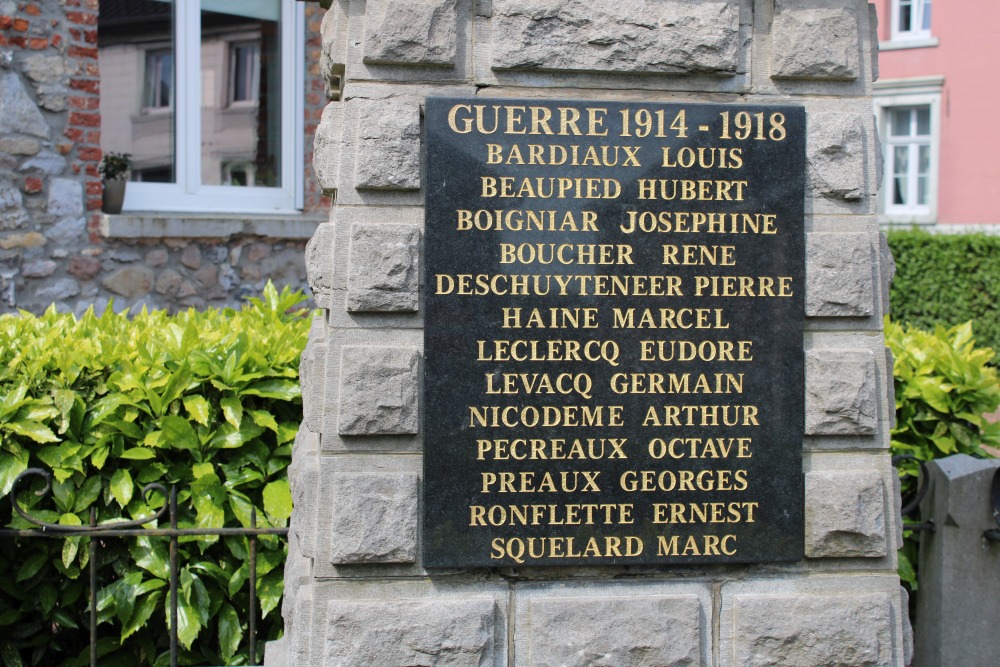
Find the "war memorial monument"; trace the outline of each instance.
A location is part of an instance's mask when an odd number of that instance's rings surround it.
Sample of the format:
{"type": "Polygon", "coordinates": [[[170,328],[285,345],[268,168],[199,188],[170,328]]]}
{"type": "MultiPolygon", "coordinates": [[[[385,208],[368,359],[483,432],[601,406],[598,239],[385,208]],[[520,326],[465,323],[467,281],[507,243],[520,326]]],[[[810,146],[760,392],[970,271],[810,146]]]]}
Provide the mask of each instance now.
{"type": "Polygon", "coordinates": [[[888,444],[893,413],[891,367],[881,332],[893,264],[877,229],[875,197],[881,177],[871,99],[877,67],[874,9],[854,0],[336,0],[325,18],[322,69],[331,97],[315,139],[315,173],[334,206],[306,249],[310,284],[320,308],[301,365],[304,411],[291,472],[295,505],[286,571],[285,638],[266,647],[268,665],[411,667],[903,666],[910,655],[906,600],[895,571],[901,527],[888,444]]]}

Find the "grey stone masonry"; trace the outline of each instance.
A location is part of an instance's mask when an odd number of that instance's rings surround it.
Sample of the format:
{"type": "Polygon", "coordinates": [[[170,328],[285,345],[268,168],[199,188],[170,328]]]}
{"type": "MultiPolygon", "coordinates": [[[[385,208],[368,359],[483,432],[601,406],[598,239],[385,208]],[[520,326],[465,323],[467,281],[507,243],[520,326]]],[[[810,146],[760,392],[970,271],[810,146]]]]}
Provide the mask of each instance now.
{"type": "MultiPolygon", "coordinates": [[[[880,170],[870,96],[878,43],[867,1],[854,0],[333,0],[323,23],[319,73],[329,95],[313,143],[313,166],[319,189],[332,198],[330,212],[304,249],[307,278],[319,308],[302,361],[303,422],[290,469],[295,505],[286,577],[286,635],[266,658],[275,667],[903,667],[908,654],[907,605],[896,572],[901,523],[888,448],[893,407],[891,374],[882,329],[893,265],[875,219],[880,170]],[[424,532],[423,506],[431,499],[466,504],[466,491],[447,477],[432,492],[424,485],[426,401],[422,387],[425,359],[424,339],[425,307],[436,277],[425,277],[427,244],[456,219],[425,212],[426,100],[431,97],[463,98],[486,109],[511,100],[644,104],[796,105],[805,109],[805,278],[791,286],[805,303],[800,353],[805,359],[804,414],[786,416],[804,421],[802,468],[754,476],[750,484],[782,484],[786,476],[804,476],[805,535],[799,563],[628,565],[541,567],[427,567],[421,554],[442,539],[424,532]]],[[[575,503],[563,492],[538,492],[530,499],[508,489],[483,492],[469,525],[503,544],[518,513],[575,503]]],[[[154,289],[183,290],[195,272],[214,266],[210,244],[199,243],[201,269],[189,269],[181,246],[154,269],[154,289]]],[[[629,443],[620,470],[693,469],[706,461],[651,461],[644,442],[629,443]]],[[[585,461],[495,460],[482,469],[508,473],[589,469],[585,461]]],[[[469,230],[462,243],[553,242],[556,234],[501,229],[469,230]]],[[[568,202],[520,195],[502,201],[485,195],[471,209],[563,210],[568,202]]],[[[494,133],[497,144],[583,143],[587,138],[531,135],[494,133]]],[[[454,158],[462,170],[484,163],[477,176],[504,176],[508,171],[471,150],[454,158]]],[[[53,160],[42,137],[19,132],[17,147],[41,162],[53,160]]],[[[0,221],[23,189],[0,178],[0,221]]],[[[645,234],[631,244],[695,243],[667,234],[645,234]]],[[[468,373],[514,372],[514,365],[486,359],[468,373]]],[[[624,493],[616,476],[600,476],[602,493],[613,499],[624,493]]],[[[473,438],[516,438],[514,429],[481,427],[473,438]]],[[[555,332],[501,330],[497,338],[547,338],[555,332]]],[[[770,445],[747,425],[750,452],[763,454],[770,445]]],[[[685,170],[666,171],[652,160],[639,171],[686,179],[685,170]]],[[[607,225],[625,201],[595,203],[607,225]]],[[[538,532],[553,543],[573,530],[554,524],[538,532]]],[[[526,407],[556,398],[524,395],[502,399],[526,407]]],[[[662,304],[672,308],[705,305],[687,294],[662,304]]],[[[665,370],[631,357],[626,373],[665,370]]],[[[705,538],[738,530],[722,523],[705,524],[705,538]]],[[[753,404],[755,396],[716,396],[704,401],[753,404]]],[[[667,502],[705,504],[698,492],[671,496],[667,502]]],[[[639,202],[651,210],[682,210],[679,202],[639,202]]],[[[575,176],[599,176],[602,167],[564,167],[575,176]]],[[[702,436],[666,427],[649,438],[702,436]]],[[[441,446],[477,447],[465,432],[441,446]]],[[[613,340],[617,333],[603,320],[593,336],[613,340]]],[[[521,272],[517,266],[473,267],[474,272],[521,272]]],[[[699,398],[663,395],[655,399],[669,406],[699,398]]],[[[116,259],[95,257],[101,280],[116,259]]],[[[695,335],[677,330],[649,332],[650,338],[695,335]]],[[[615,535],[617,526],[593,525],[594,535],[615,535]]],[[[608,427],[579,435],[583,438],[615,436],[608,427]]],[[[654,531],[664,537],[680,530],[665,522],[654,531]]],[[[83,276],[95,266],[79,260],[72,269],[83,276]]],[[[741,179],[740,166],[712,178],[741,179]]],[[[570,365],[546,362],[545,372],[562,372],[570,365]]],[[[559,272],[590,272],[594,267],[558,267],[559,272]]],[[[711,463],[738,470],[740,459],[711,463]]],[[[727,362],[711,371],[745,371],[727,362]]],[[[39,239],[0,240],[28,247],[39,239]]],[[[624,276],[629,266],[599,269],[624,276]]],[[[601,314],[621,304],[610,296],[601,314]]],[[[632,141],[608,135],[608,146],[632,141]]],[[[530,165],[541,177],[549,165],[530,165]]],[[[749,264],[738,257],[734,275],[749,264]]]]}
{"type": "Polygon", "coordinates": [[[823,349],[807,351],[806,356],[806,410],[805,433],[812,435],[866,435],[875,433],[877,425],[879,395],[876,388],[876,368],[873,353],[869,350],[844,350],[823,349]]]}
{"type": "Polygon", "coordinates": [[[542,597],[531,600],[527,609],[528,619],[518,626],[517,633],[525,635],[525,650],[518,653],[517,667],[559,667],[570,664],[633,667],[677,667],[701,664],[701,603],[695,595],[674,596],[598,597],[542,597]],[[623,621],[632,628],[630,632],[622,632],[623,621]]]}
{"type": "Polygon", "coordinates": [[[352,228],[351,239],[349,285],[347,295],[347,310],[357,312],[373,311],[378,312],[412,312],[417,310],[418,301],[420,229],[414,225],[374,224],[354,224],[352,228]]]}
{"type": "Polygon", "coordinates": [[[805,484],[806,504],[806,533],[805,555],[810,558],[831,557],[881,557],[887,554],[884,483],[878,472],[873,470],[855,472],[838,472],[814,471],[806,474],[805,484]]]}
{"type": "Polygon", "coordinates": [[[822,234],[814,233],[807,236],[806,315],[812,317],[866,317],[872,314],[874,307],[873,295],[872,246],[870,237],[865,234],[822,234]]]}
{"type": "Polygon", "coordinates": [[[735,74],[740,43],[739,3],[734,0],[703,2],[661,2],[654,0],[622,0],[612,3],[575,0],[541,3],[530,0],[493,0],[494,41],[492,67],[499,70],[514,69],[564,71],[735,74]]]}
{"type": "Polygon", "coordinates": [[[325,223],[318,227],[307,245],[305,265],[308,283],[316,303],[320,308],[331,308],[333,295],[335,262],[334,257],[336,226],[331,224],[325,223]]]}
{"type": "Polygon", "coordinates": [[[438,66],[449,67],[455,65],[457,31],[456,0],[412,0],[402,3],[391,0],[369,0],[367,4],[366,26],[364,40],[364,62],[375,64],[438,66]]]}
{"type": "Polygon", "coordinates": [[[851,4],[836,0],[775,0],[773,34],[782,36],[774,45],[772,55],[772,76],[776,78],[803,79],[852,80],[858,77],[860,56],[859,47],[859,18],[851,4]]]}
{"type": "Polygon", "coordinates": [[[385,347],[351,346],[344,348],[342,362],[343,374],[340,396],[339,434],[344,435],[417,434],[418,426],[417,399],[418,393],[418,370],[419,352],[414,349],[396,349],[385,347]]]}
{"type": "Polygon", "coordinates": [[[358,135],[359,145],[356,157],[356,188],[361,189],[394,190],[415,190],[420,188],[420,113],[418,105],[390,100],[354,100],[349,103],[359,121],[358,135]]]}
{"type": "Polygon", "coordinates": [[[418,507],[418,480],[417,475],[369,473],[338,473],[333,476],[333,495],[331,537],[332,561],[337,564],[411,562],[416,560],[418,507]]]}
{"type": "Polygon", "coordinates": [[[889,596],[884,594],[828,595],[759,595],[737,595],[732,602],[732,620],[723,639],[729,650],[722,651],[720,667],[815,667],[819,666],[860,667],[886,667],[895,664],[893,633],[894,613],[889,596]]]}
{"type": "Polygon", "coordinates": [[[809,182],[815,196],[836,200],[856,201],[862,199],[867,193],[864,164],[867,159],[863,138],[866,131],[859,115],[829,112],[820,112],[808,115],[807,153],[809,182]]]}
{"type": "Polygon", "coordinates": [[[496,614],[494,600],[487,598],[461,600],[430,600],[353,601],[335,600],[329,603],[323,660],[320,664],[332,667],[406,666],[439,667],[492,667],[495,663],[494,629],[496,614]]]}

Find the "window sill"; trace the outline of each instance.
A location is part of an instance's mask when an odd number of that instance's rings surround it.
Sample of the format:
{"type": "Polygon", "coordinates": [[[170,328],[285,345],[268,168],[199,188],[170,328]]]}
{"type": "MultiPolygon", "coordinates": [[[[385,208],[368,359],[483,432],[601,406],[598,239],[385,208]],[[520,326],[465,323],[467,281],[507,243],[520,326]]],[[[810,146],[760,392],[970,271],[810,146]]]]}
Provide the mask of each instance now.
{"type": "Polygon", "coordinates": [[[891,214],[880,213],[878,217],[878,221],[881,228],[904,229],[915,227],[933,227],[936,223],[936,217],[928,213],[904,215],[899,213],[891,214]]]}
{"type": "Polygon", "coordinates": [[[283,239],[310,239],[318,225],[326,220],[325,216],[312,214],[290,213],[286,215],[265,214],[259,215],[248,214],[202,213],[127,212],[119,215],[101,214],[100,230],[102,236],[109,238],[226,238],[239,235],[249,235],[283,239]]]}
{"type": "Polygon", "coordinates": [[[939,45],[939,40],[934,37],[920,37],[922,38],[900,39],[879,43],[879,51],[887,51],[907,49],[935,47],[939,45]]]}

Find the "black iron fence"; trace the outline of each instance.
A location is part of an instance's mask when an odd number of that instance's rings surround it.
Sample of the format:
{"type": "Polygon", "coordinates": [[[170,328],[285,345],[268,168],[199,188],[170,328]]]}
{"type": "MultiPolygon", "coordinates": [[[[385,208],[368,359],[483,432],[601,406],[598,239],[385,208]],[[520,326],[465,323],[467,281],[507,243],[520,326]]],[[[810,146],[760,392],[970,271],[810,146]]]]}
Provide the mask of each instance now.
{"type": "Polygon", "coordinates": [[[19,504],[17,499],[21,484],[27,477],[43,477],[46,485],[36,493],[42,497],[51,491],[51,473],[38,468],[28,468],[16,478],[10,493],[13,510],[26,521],[38,527],[31,529],[0,529],[0,538],[34,538],[63,539],[85,537],[89,539],[89,607],[90,663],[92,667],[97,667],[97,564],[101,538],[122,538],[145,537],[169,539],[169,585],[168,589],[170,666],[178,666],[178,603],[179,581],[178,544],[180,538],[192,536],[229,536],[246,537],[249,541],[249,563],[248,591],[250,616],[247,620],[248,627],[250,664],[257,665],[257,597],[256,593],[257,569],[257,537],[263,535],[287,536],[288,528],[256,528],[256,509],[251,510],[251,528],[178,528],[177,493],[175,486],[169,489],[158,483],[147,484],[142,490],[143,497],[148,500],[152,494],[160,494],[166,501],[157,512],[147,517],[97,525],[96,509],[91,508],[89,526],[67,526],[46,522],[30,515],[19,504]],[[144,525],[155,522],[158,526],[166,515],[170,528],[143,528],[144,525]]]}
{"type": "Polygon", "coordinates": [[[894,467],[905,461],[916,461],[919,466],[918,487],[912,492],[901,497],[901,506],[900,510],[904,530],[911,531],[927,531],[934,532],[935,528],[933,522],[907,522],[906,518],[919,515],[919,506],[928,491],[928,474],[925,462],[912,455],[905,454],[892,456],[892,463],[894,467]]]}

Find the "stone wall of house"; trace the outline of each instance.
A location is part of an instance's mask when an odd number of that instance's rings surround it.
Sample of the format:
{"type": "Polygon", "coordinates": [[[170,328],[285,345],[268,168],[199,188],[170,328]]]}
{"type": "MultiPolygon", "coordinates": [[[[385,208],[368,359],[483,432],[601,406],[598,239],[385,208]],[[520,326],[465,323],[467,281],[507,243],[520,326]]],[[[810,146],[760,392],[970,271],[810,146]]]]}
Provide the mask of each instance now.
{"type": "MultiPolygon", "coordinates": [[[[62,310],[81,312],[92,304],[101,311],[112,299],[116,308],[175,308],[237,305],[245,295],[258,293],[268,279],[307,290],[303,257],[306,239],[330,205],[308,168],[305,183],[305,219],[253,219],[253,215],[235,219],[219,215],[137,219],[124,234],[100,214],[101,184],[97,168],[101,158],[98,0],[0,0],[0,313],[22,309],[38,312],[53,304],[62,310]]],[[[306,83],[305,132],[312,137],[327,101],[326,81],[319,76],[320,30],[324,11],[315,3],[306,7],[306,83]]],[[[311,141],[307,141],[306,165],[312,162],[311,141]]]]}
{"type": "Polygon", "coordinates": [[[268,665],[379,665],[579,666],[758,665],[871,667],[908,664],[911,654],[906,602],[895,571],[901,534],[895,476],[888,451],[893,385],[881,327],[893,266],[876,222],[876,194],[881,177],[871,99],[872,81],[877,77],[874,11],[862,0],[553,0],[543,4],[521,0],[335,0],[324,22],[321,76],[343,79],[343,95],[326,107],[315,140],[315,168],[321,189],[338,193],[328,223],[319,226],[306,251],[310,285],[325,316],[316,318],[302,363],[304,414],[290,475],[295,503],[286,573],[285,639],[266,648],[268,665]],[[805,481],[805,560],[792,564],[426,570],[421,562],[422,358],[422,102],[429,96],[796,104],[806,108],[805,436],[802,444],[805,481]]]}

